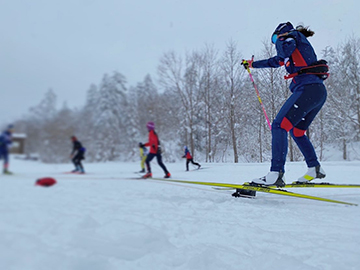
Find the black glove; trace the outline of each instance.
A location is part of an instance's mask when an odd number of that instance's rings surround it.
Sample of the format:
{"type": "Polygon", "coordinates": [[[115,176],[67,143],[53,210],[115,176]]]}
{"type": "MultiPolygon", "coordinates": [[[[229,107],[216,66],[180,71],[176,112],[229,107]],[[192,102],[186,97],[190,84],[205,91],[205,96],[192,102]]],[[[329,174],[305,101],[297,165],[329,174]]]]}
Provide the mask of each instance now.
{"type": "Polygon", "coordinates": [[[253,58],[250,60],[244,60],[244,59],[242,60],[241,65],[243,65],[246,70],[249,70],[247,69],[252,68],[253,58]]]}

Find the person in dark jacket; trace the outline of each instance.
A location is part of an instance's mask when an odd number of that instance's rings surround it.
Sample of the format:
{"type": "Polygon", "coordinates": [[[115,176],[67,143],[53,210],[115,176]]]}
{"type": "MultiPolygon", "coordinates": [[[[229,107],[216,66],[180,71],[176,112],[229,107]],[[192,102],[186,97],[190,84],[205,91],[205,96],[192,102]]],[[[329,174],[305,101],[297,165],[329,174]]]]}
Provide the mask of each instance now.
{"type": "Polygon", "coordinates": [[[149,121],[146,126],[149,132],[148,142],[144,144],[144,146],[149,147],[149,154],[148,154],[145,162],[146,164],[147,169],[147,173],[142,177],[145,178],[151,178],[152,176],[150,162],[155,156],[157,159],[157,161],[159,165],[163,170],[165,174],[164,178],[169,178],[172,176],[171,175],[162,161],[160,142],[158,138],[158,136],[155,131],[155,126],[154,122],[149,121]]]}
{"type": "Polygon", "coordinates": [[[70,157],[75,167],[75,170],[71,171],[74,173],[79,173],[83,174],[85,173],[84,168],[81,161],[85,159],[84,155],[86,150],[78,140],[76,136],[72,136],[71,139],[73,144],[73,148],[70,157]]]}
{"type": "Polygon", "coordinates": [[[306,131],[326,101],[327,96],[327,92],[323,82],[324,78],[317,74],[309,73],[300,71],[312,66],[316,63],[317,57],[311,44],[309,43],[308,38],[314,34],[308,27],[298,26],[295,30],[291,22],[281,23],[275,30],[271,38],[276,47],[277,55],[271,58],[259,61],[247,60],[243,60],[244,68],[276,68],[284,65],[290,76],[284,78],[293,78],[289,87],[292,94],[284,104],[273,121],[272,126],[272,156],[270,172],[266,176],[253,180],[254,184],[285,186],[284,178],[286,157],[288,149],[288,139],[287,133],[289,132],[304,156],[307,164],[308,170],[305,175],[298,179],[299,182],[307,182],[313,179],[325,177],[325,173],[319,162],[313,146],[309,139],[306,135],[306,131]]]}
{"type": "Polygon", "coordinates": [[[184,150],[185,152],[183,158],[186,158],[186,171],[189,171],[189,164],[190,162],[195,165],[198,166],[198,170],[201,166],[200,164],[193,161],[193,157],[192,157],[190,152],[187,147],[188,146],[184,146],[184,150]]]}
{"type": "Polygon", "coordinates": [[[9,125],[6,130],[1,133],[0,138],[0,159],[4,159],[3,168],[3,174],[13,174],[8,170],[9,164],[9,149],[12,142],[13,125],[9,125]]]}

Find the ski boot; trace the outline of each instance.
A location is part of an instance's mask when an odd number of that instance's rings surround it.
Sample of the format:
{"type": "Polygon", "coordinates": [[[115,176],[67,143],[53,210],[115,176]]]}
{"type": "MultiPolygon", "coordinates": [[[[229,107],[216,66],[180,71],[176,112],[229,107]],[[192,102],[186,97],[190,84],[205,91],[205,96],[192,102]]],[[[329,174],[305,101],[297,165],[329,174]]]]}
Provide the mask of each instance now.
{"type": "Polygon", "coordinates": [[[71,171],[71,173],[76,173],[80,172],[81,168],[77,165],[76,165],[74,170],[71,171]]]}
{"type": "Polygon", "coordinates": [[[253,180],[250,184],[253,185],[270,186],[285,187],[284,174],[281,170],[280,172],[274,171],[270,171],[266,176],[259,178],[253,180]]]}
{"type": "Polygon", "coordinates": [[[172,175],[168,172],[167,172],[164,177],[165,178],[170,178],[171,176],[172,175]]]}
{"type": "Polygon", "coordinates": [[[150,172],[146,173],[146,174],[141,177],[145,179],[148,178],[152,178],[152,174],[153,173],[150,172]]]}
{"type": "Polygon", "coordinates": [[[327,177],[325,172],[320,165],[316,165],[318,166],[308,168],[308,170],[305,175],[301,177],[296,181],[293,183],[308,183],[312,180],[317,178],[320,179],[327,177]]]}
{"type": "Polygon", "coordinates": [[[3,174],[10,175],[14,174],[6,169],[4,169],[3,172],[3,174]]]}

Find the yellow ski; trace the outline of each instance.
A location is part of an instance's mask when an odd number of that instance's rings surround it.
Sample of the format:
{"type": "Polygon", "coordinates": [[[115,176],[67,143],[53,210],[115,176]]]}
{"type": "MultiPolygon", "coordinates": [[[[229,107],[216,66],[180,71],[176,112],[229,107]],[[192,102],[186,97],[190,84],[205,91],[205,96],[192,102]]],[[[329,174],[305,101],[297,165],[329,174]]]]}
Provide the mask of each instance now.
{"type": "MultiPolygon", "coordinates": [[[[308,182],[310,183],[297,183],[287,184],[282,188],[360,188],[360,185],[356,184],[336,184],[324,182],[317,183],[313,182],[308,182]]],[[[216,188],[214,189],[222,190],[226,190],[237,189],[235,188],[231,187],[228,187],[224,188],[216,188]]],[[[271,188],[276,188],[276,186],[267,186],[271,188]]],[[[245,185],[249,185],[249,183],[247,182],[243,184],[245,185]]]]}
{"type": "Polygon", "coordinates": [[[313,182],[305,183],[299,183],[293,182],[295,183],[285,185],[285,188],[360,188],[360,185],[354,184],[336,184],[324,182],[318,183],[313,182]]]}
{"type": "Polygon", "coordinates": [[[174,182],[188,184],[204,185],[209,186],[221,187],[225,187],[237,189],[249,190],[275,194],[280,195],[295,197],[307,199],[327,202],[340,204],[351,205],[357,206],[357,204],[341,201],[335,200],[319,197],[291,192],[283,189],[279,189],[275,188],[259,186],[255,186],[240,184],[219,183],[211,182],[188,181],[184,180],[165,179],[159,178],[149,178],[149,179],[168,182],[174,182]]]}

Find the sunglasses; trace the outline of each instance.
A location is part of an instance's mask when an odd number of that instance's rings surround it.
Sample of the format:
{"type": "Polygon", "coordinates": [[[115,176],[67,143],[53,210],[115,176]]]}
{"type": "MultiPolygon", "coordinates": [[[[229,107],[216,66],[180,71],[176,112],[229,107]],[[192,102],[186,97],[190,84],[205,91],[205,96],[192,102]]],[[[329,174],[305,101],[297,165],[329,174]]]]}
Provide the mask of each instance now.
{"type": "Polygon", "coordinates": [[[273,33],[271,40],[273,44],[275,44],[277,40],[278,36],[279,35],[275,33],[274,35],[273,33]]]}

